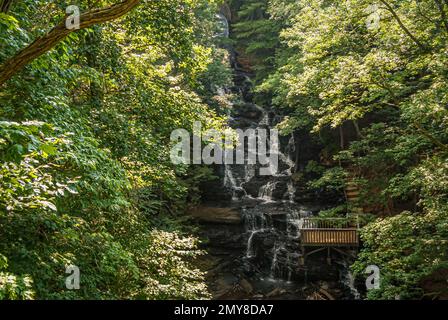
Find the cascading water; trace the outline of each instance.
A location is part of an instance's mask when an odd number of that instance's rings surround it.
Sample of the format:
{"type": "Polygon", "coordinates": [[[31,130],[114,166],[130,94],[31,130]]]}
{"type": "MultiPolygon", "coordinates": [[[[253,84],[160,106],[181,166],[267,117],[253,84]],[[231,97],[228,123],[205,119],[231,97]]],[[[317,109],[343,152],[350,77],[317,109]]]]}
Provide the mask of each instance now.
{"type": "MultiPolygon", "coordinates": [[[[249,164],[248,155],[246,151],[244,165],[224,164],[224,185],[232,195],[232,202],[236,204],[242,204],[242,213],[245,226],[247,243],[245,258],[249,260],[257,260],[259,253],[256,249],[262,238],[275,238],[273,247],[269,250],[264,250],[263,255],[270,254],[270,258],[265,256],[260,259],[270,261],[268,273],[270,279],[281,278],[290,280],[299,262],[298,228],[300,213],[294,209],[294,198],[296,191],[292,177],[294,172],[295,164],[291,156],[294,152],[296,143],[292,135],[285,147],[280,146],[277,154],[280,166],[278,173],[271,176],[259,176],[260,164],[249,164]],[[274,226],[274,219],[279,219],[285,222],[287,227],[274,226]],[[251,207],[245,208],[244,203],[249,200],[253,201],[251,207]]],[[[244,130],[250,128],[256,131],[263,129],[271,129],[274,125],[273,120],[268,110],[245,100],[247,85],[242,84],[250,81],[250,77],[235,62],[234,67],[236,75],[235,79],[239,79],[235,87],[240,98],[242,107],[249,110],[237,112],[228,116],[233,128],[244,130]],[[255,120],[251,114],[257,114],[255,120]],[[251,120],[246,122],[245,117],[251,120]]],[[[225,90],[221,90],[221,94],[225,95],[225,90]]],[[[239,105],[233,105],[234,111],[239,105]]],[[[270,145],[269,135],[267,145],[270,145]]],[[[272,155],[271,150],[266,150],[272,155]]]]}
{"type": "Polygon", "coordinates": [[[255,236],[259,233],[265,232],[271,230],[272,226],[266,216],[262,214],[248,213],[244,215],[246,227],[249,234],[248,241],[247,240],[246,258],[253,258],[256,254],[253,247],[253,240],[255,236]]]}
{"type": "Polygon", "coordinates": [[[349,291],[352,299],[357,300],[361,299],[361,295],[355,286],[355,280],[351,271],[349,263],[345,260],[341,261],[342,268],[340,277],[342,283],[349,291]]]}
{"type": "Polygon", "coordinates": [[[242,188],[241,183],[242,182],[237,182],[229,165],[226,164],[225,167],[224,186],[231,190],[232,194],[232,200],[237,201],[238,199],[238,195],[246,195],[244,188],[242,188]]]}
{"type": "Polygon", "coordinates": [[[271,265],[270,276],[271,279],[275,279],[276,275],[277,274],[278,274],[277,270],[279,266],[278,265],[278,258],[281,251],[285,249],[284,245],[281,243],[276,243],[274,246],[273,252],[273,256],[271,265]]]}
{"type": "Polygon", "coordinates": [[[273,192],[275,188],[276,182],[274,181],[269,181],[269,182],[261,187],[259,193],[258,198],[262,199],[266,201],[270,201],[274,200],[272,198],[273,192]]]}
{"type": "MultiPolygon", "coordinates": [[[[247,243],[245,258],[251,260],[270,260],[269,274],[267,278],[276,279],[291,280],[294,271],[298,268],[299,256],[299,244],[298,225],[301,218],[300,212],[295,209],[294,198],[296,191],[292,177],[295,165],[291,157],[294,152],[295,142],[292,136],[283,152],[279,149],[278,154],[280,169],[277,174],[270,176],[259,176],[260,165],[248,164],[247,153],[244,165],[232,165],[228,164],[224,166],[224,184],[232,194],[232,203],[244,203],[248,200],[254,200],[255,206],[243,209],[243,218],[245,225],[247,243]],[[271,253],[271,257],[259,257],[259,253],[256,249],[260,241],[267,238],[275,238],[274,245],[271,250],[264,250],[263,255],[271,253]],[[276,219],[283,220],[284,228],[279,225],[275,227],[273,221],[276,219]]],[[[258,121],[253,121],[252,127],[256,130],[269,128],[273,126],[267,111],[252,103],[251,107],[256,112],[261,112],[258,121]]],[[[240,117],[236,116],[231,120],[238,121],[240,117]]],[[[234,126],[234,129],[246,129],[238,126],[234,126]]]]}

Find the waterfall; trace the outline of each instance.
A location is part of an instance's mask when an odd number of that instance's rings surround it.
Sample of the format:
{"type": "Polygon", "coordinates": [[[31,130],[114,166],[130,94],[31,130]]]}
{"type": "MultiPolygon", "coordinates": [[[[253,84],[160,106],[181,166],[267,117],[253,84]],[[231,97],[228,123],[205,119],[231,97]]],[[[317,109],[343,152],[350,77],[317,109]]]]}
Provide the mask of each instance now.
{"type": "Polygon", "coordinates": [[[352,297],[352,299],[356,300],[360,300],[361,299],[361,295],[355,286],[355,280],[351,271],[349,263],[345,260],[343,260],[342,263],[342,267],[341,276],[340,276],[342,284],[347,288],[348,288],[352,297]]]}
{"type": "Polygon", "coordinates": [[[350,292],[353,297],[354,300],[359,300],[361,299],[361,295],[360,294],[356,288],[354,284],[354,278],[351,272],[349,271],[347,272],[346,272],[344,277],[342,277],[342,283],[350,289],[350,292]]]}
{"type": "Polygon", "coordinates": [[[258,197],[266,201],[273,201],[272,197],[273,193],[276,183],[275,181],[270,181],[265,185],[264,185],[260,188],[258,197]]]}
{"type": "Polygon", "coordinates": [[[235,179],[229,165],[228,166],[226,163],[225,168],[224,185],[232,190],[234,190],[238,187],[236,183],[235,179]]]}
{"type": "Polygon", "coordinates": [[[299,211],[293,210],[292,211],[288,213],[286,221],[286,231],[289,239],[297,239],[297,241],[300,237],[300,232],[299,230],[301,222],[303,220],[302,216],[299,211]]]}
{"type": "Polygon", "coordinates": [[[224,182],[224,186],[231,190],[232,194],[232,199],[233,201],[237,201],[239,199],[239,195],[247,195],[243,187],[242,189],[241,183],[237,183],[237,182],[233,174],[231,166],[226,164],[225,167],[224,182]]]}
{"type": "Polygon", "coordinates": [[[257,129],[263,129],[261,128],[269,127],[269,116],[265,109],[261,109],[263,113],[263,114],[262,118],[259,123],[257,129]]]}
{"type": "Polygon", "coordinates": [[[247,242],[246,253],[246,258],[251,258],[255,257],[255,253],[253,249],[253,240],[256,235],[263,232],[268,231],[272,229],[272,223],[267,216],[262,213],[258,212],[243,210],[243,216],[246,228],[246,230],[249,234],[247,242]]]}
{"type": "Polygon", "coordinates": [[[255,257],[254,250],[253,252],[253,247],[252,245],[254,236],[258,233],[262,232],[263,230],[259,229],[261,230],[254,230],[250,231],[250,233],[247,244],[246,254],[246,258],[251,258],[255,257]]]}
{"type": "Polygon", "coordinates": [[[255,165],[249,164],[248,163],[245,167],[245,173],[244,182],[249,182],[255,175],[256,170],[255,165]]]}
{"type": "Polygon", "coordinates": [[[216,15],[216,17],[218,24],[218,28],[217,26],[218,31],[216,35],[215,33],[215,37],[221,37],[228,38],[230,34],[229,22],[228,21],[224,14],[220,13],[216,15]]]}
{"type": "MultiPolygon", "coordinates": [[[[287,144],[282,147],[281,143],[277,154],[281,168],[277,174],[270,176],[259,176],[260,164],[248,164],[246,153],[245,165],[225,164],[224,169],[224,185],[232,194],[232,202],[236,205],[243,205],[242,212],[246,233],[245,237],[247,240],[245,258],[251,260],[258,258],[264,261],[270,261],[269,270],[265,270],[269,279],[290,280],[299,263],[298,226],[300,217],[300,211],[294,209],[294,199],[296,191],[292,177],[296,165],[291,157],[294,153],[295,147],[294,137],[292,135],[287,144]],[[260,252],[258,249],[262,244],[264,237],[276,238],[274,242],[274,247],[268,251],[264,251],[264,254],[271,252],[271,257],[259,257],[260,252]],[[275,208],[277,204],[287,228],[284,230],[273,224],[272,215],[277,213],[275,208]],[[245,201],[256,201],[256,207],[244,208],[245,201]]],[[[269,110],[244,100],[246,87],[241,84],[250,82],[248,75],[239,67],[235,65],[236,78],[240,81],[241,85],[236,84],[236,89],[243,102],[233,106],[237,108],[241,105],[246,108],[250,107],[251,112],[260,116],[255,120],[251,118],[252,124],[250,128],[257,130],[271,129],[275,124],[271,122],[278,117],[272,117],[269,110]]],[[[239,127],[238,122],[248,109],[244,109],[233,115],[229,114],[229,118],[234,125],[233,129],[247,129],[247,122],[243,121],[244,127],[239,127]]],[[[267,135],[267,145],[270,145],[270,136],[267,135]]],[[[266,150],[272,156],[272,150],[266,150]]],[[[224,89],[220,94],[225,94],[224,89]]]]}
{"type": "Polygon", "coordinates": [[[283,251],[284,247],[283,245],[279,243],[275,243],[275,245],[273,249],[273,258],[272,258],[270,278],[273,279],[277,278],[276,277],[276,270],[278,267],[278,256],[282,249],[283,251]]]}
{"type": "MultiPolygon", "coordinates": [[[[224,174],[223,179],[224,191],[231,195],[229,207],[241,211],[245,231],[241,238],[246,242],[239,258],[244,267],[245,273],[242,277],[251,277],[252,281],[266,281],[277,286],[283,286],[296,285],[297,280],[301,280],[309,275],[309,270],[300,265],[302,254],[300,240],[300,228],[304,218],[311,216],[317,210],[311,210],[305,206],[300,206],[295,200],[297,195],[296,184],[294,177],[296,166],[295,162],[297,142],[294,134],[278,139],[278,148],[271,148],[272,136],[268,134],[264,134],[265,130],[273,129],[282,120],[282,116],[276,113],[275,109],[268,106],[262,107],[253,102],[253,94],[251,84],[251,77],[246,58],[231,50],[230,59],[234,72],[234,86],[230,88],[221,88],[217,90],[217,94],[223,96],[232,93],[236,98],[229,104],[233,107],[228,110],[229,125],[234,129],[239,129],[243,131],[250,129],[257,133],[257,146],[260,147],[260,136],[267,139],[265,148],[261,145],[266,157],[278,156],[278,169],[276,173],[269,176],[263,175],[261,169],[266,167],[266,163],[249,164],[249,155],[246,149],[244,156],[244,164],[227,164],[223,165],[224,174]]],[[[220,36],[228,38],[229,30],[228,23],[224,15],[219,15],[218,19],[222,22],[220,36]]],[[[343,281],[353,281],[348,278],[343,281]]]]}
{"type": "Polygon", "coordinates": [[[294,198],[296,193],[296,189],[294,185],[293,181],[289,181],[287,185],[288,198],[289,202],[293,203],[294,202],[294,198]]]}

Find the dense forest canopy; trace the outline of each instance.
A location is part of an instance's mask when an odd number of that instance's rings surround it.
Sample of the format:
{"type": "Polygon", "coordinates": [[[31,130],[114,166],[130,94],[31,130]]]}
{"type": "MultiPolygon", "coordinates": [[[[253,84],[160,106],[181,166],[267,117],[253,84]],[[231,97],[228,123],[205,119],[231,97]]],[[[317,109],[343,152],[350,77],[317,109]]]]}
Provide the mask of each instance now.
{"type": "MultiPolygon", "coordinates": [[[[239,52],[253,75],[256,102],[276,109],[286,115],[277,127],[283,135],[305,131],[322,146],[321,162],[310,161],[304,171],[314,178],[306,186],[311,189],[331,189],[343,194],[347,181],[355,181],[363,192],[356,206],[364,208],[361,251],[352,269],[359,278],[369,264],[381,267],[381,288],[367,292],[370,299],[412,299],[448,297],[448,1],[444,0],[232,0],[227,2],[233,12],[232,40],[220,38],[218,13],[225,0],[97,0],[79,0],[75,3],[82,11],[80,28],[71,30],[65,27],[66,9],[73,2],[62,0],[0,0],[0,299],[210,299],[202,270],[194,262],[202,253],[194,225],[184,213],[188,207],[200,201],[200,183],[214,178],[210,166],[176,165],[170,162],[171,133],[180,127],[192,132],[194,121],[200,121],[205,129],[225,130],[230,97],[222,94],[222,89],[233,85],[227,49],[230,42],[239,52]],[[65,290],[68,265],[76,265],[83,271],[81,290],[65,290]]],[[[343,203],[319,214],[326,217],[337,217],[351,211],[353,204],[343,203]]]]}

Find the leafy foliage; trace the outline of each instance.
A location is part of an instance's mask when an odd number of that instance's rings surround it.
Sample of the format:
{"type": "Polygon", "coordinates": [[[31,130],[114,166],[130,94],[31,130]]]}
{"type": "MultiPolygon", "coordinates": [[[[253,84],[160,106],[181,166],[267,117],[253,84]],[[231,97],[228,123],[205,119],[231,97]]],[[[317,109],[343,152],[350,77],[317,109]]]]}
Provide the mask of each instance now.
{"type": "MultiPolygon", "coordinates": [[[[182,128],[190,130],[194,121],[201,121],[206,128],[219,128],[224,124],[214,110],[201,101],[215,95],[213,82],[206,88],[200,83],[204,78],[223,80],[214,75],[213,69],[227,70],[216,54],[218,50],[209,36],[216,27],[212,18],[218,8],[213,1],[143,1],[138,10],[132,11],[123,19],[72,34],[53,50],[35,60],[2,87],[0,93],[0,209],[0,258],[0,299],[191,299],[208,297],[203,275],[194,265],[194,259],[199,255],[198,242],[182,215],[188,203],[198,198],[197,187],[201,180],[210,178],[210,171],[196,171],[184,166],[175,166],[169,160],[171,130],[182,128]],[[70,291],[65,288],[65,270],[68,265],[79,266],[81,274],[81,289],[70,291]]],[[[67,1],[23,1],[14,5],[11,11],[0,16],[0,62],[5,61],[63,17],[67,1]]],[[[81,10],[89,9],[90,1],[80,1],[81,10]]],[[[114,1],[99,1],[98,6],[111,5],[114,1]]]]}

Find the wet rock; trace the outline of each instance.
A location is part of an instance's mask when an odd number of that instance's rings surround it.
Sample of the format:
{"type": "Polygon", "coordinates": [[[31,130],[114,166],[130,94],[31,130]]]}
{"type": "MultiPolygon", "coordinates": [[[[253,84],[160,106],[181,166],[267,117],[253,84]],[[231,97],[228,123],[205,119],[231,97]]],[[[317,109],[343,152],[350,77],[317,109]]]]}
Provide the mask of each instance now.
{"type": "Polygon", "coordinates": [[[253,288],[251,284],[246,279],[242,279],[239,284],[242,288],[247,294],[251,294],[253,292],[253,288]]]}
{"type": "MultiPolygon", "coordinates": [[[[220,178],[219,180],[209,181],[201,183],[199,187],[201,191],[202,200],[204,203],[209,202],[221,203],[228,202],[232,201],[232,190],[224,186],[220,178]]],[[[214,173],[219,177],[222,173],[214,173]]]]}
{"type": "Polygon", "coordinates": [[[261,188],[269,182],[270,177],[260,176],[255,176],[247,182],[243,183],[242,187],[246,190],[247,194],[255,198],[259,196],[260,190],[261,188]]]}
{"type": "Polygon", "coordinates": [[[260,107],[254,104],[250,103],[247,103],[234,107],[234,113],[236,117],[241,117],[253,120],[257,120],[260,119],[263,114],[263,109],[260,107]]]}
{"type": "Polygon", "coordinates": [[[286,290],[280,288],[276,288],[270,292],[265,296],[268,298],[270,298],[282,295],[282,294],[286,293],[286,290]]]}
{"type": "Polygon", "coordinates": [[[234,197],[241,199],[242,198],[246,195],[246,191],[242,188],[239,188],[234,190],[234,197]]]}
{"type": "Polygon", "coordinates": [[[282,200],[288,197],[288,182],[290,181],[290,177],[286,176],[269,177],[259,176],[255,176],[249,181],[243,184],[243,188],[245,189],[247,193],[253,197],[263,197],[268,199],[270,198],[273,200],[282,200]]]}
{"type": "Polygon", "coordinates": [[[231,225],[207,224],[203,224],[203,229],[208,229],[204,232],[202,232],[201,236],[209,240],[208,247],[211,248],[217,248],[223,251],[223,253],[217,253],[220,255],[231,257],[231,253],[238,250],[239,251],[243,250],[246,246],[244,239],[244,229],[239,225],[231,225]]]}
{"type": "Polygon", "coordinates": [[[276,182],[273,188],[271,197],[276,200],[280,200],[283,199],[288,190],[288,188],[286,182],[281,181],[277,181],[279,182],[276,182]]]}
{"type": "Polygon", "coordinates": [[[256,198],[248,197],[244,197],[239,201],[232,204],[234,208],[253,208],[263,202],[263,200],[256,198]]]}
{"type": "Polygon", "coordinates": [[[272,250],[274,246],[277,239],[277,235],[273,232],[269,230],[263,231],[257,232],[252,235],[252,246],[251,250],[253,254],[257,261],[261,262],[265,259],[268,259],[268,264],[272,256],[272,250]]]}

